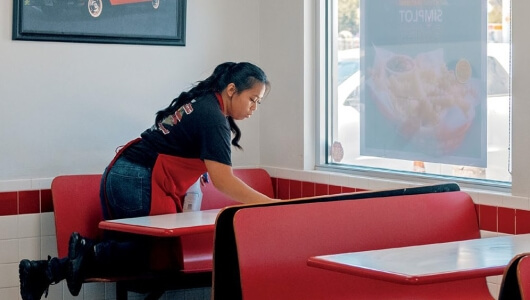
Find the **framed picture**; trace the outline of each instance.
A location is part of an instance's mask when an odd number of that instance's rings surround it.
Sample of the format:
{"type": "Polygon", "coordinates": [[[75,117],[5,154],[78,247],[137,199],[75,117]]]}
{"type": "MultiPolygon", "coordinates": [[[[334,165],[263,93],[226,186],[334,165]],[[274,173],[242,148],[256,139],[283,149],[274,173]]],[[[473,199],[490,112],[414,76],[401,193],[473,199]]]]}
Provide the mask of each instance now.
{"type": "Polygon", "coordinates": [[[185,46],[186,0],[14,0],[13,9],[13,26],[12,39],[17,40],[78,42],[124,44],[167,45],[178,46],[185,46]]]}

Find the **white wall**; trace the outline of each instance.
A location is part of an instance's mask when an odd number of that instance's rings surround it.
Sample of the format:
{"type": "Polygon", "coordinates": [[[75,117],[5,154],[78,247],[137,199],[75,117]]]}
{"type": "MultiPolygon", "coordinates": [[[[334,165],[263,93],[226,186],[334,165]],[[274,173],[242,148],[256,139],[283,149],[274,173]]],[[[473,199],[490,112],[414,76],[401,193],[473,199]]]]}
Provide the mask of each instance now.
{"type": "MultiPolygon", "coordinates": [[[[306,67],[303,60],[307,53],[304,47],[304,1],[266,0],[268,1],[260,1],[260,59],[263,66],[267,71],[272,83],[271,92],[261,108],[260,136],[261,154],[260,161],[263,165],[297,169],[304,169],[304,133],[307,128],[304,127],[304,118],[313,116],[304,116],[305,99],[304,95],[305,91],[304,80],[306,67]]],[[[313,128],[309,128],[313,135],[313,128]]],[[[315,99],[306,99],[312,101],[315,99]]]]}
{"type": "Polygon", "coordinates": [[[516,195],[526,196],[530,196],[530,135],[529,131],[530,127],[530,103],[529,99],[530,91],[529,77],[530,63],[528,56],[530,52],[530,40],[528,37],[528,30],[530,23],[528,16],[530,9],[530,1],[512,0],[512,90],[513,102],[512,111],[513,117],[512,121],[513,125],[512,133],[513,161],[512,186],[512,193],[516,195]]]}
{"type": "MultiPolygon", "coordinates": [[[[183,47],[91,44],[20,41],[11,41],[12,1],[0,1],[0,84],[0,182],[23,179],[50,178],[62,173],[100,173],[112,156],[116,147],[137,136],[152,123],[155,112],[169,103],[182,89],[207,76],[218,63],[229,60],[255,62],[266,71],[272,83],[272,91],[252,119],[240,122],[243,132],[242,144],[246,151],[234,150],[234,165],[257,165],[298,170],[311,170],[314,165],[314,133],[316,82],[315,77],[319,70],[315,65],[315,31],[320,30],[315,23],[315,11],[318,1],[310,0],[285,1],[279,0],[226,0],[220,1],[188,0],[187,21],[187,45],[183,47]]],[[[530,92],[530,86],[525,82],[530,62],[524,58],[530,47],[525,32],[529,22],[525,15],[530,6],[527,2],[513,0],[513,182],[513,194],[530,197],[529,170],[530,137],[527,133],[530,104],[525,100],[530,92]]]]}
{"type": "MultiPolygon", "coordinates": [[[[188,0],[187,25],[187,45],[183,47],[91,44],[20,41],[11,41],[12,1],[0,1],[0,82],[0,182],[21,179],[50,178],[62,173],[100,173],[111,158],[116,147],[135,137],[152,123],[155,112],[166,105],[183,89],[208,75],[218,63],[228,60],[255,62],[265,70],[272,82],[273,90],[253,118],[242,122],[244,152],[234,150],[234,165],[259,165],[298,170],[308,170],[313,168],[314,122],[315,76],[319,71],[315,64],[315,13],[317,1],[305,0],[292,1],[226,0],[220,1],[188,0]]],[[[513,194],[530,197],[529,170],[530,137],[527,133],[530,104],[526,101],[530,88],[526,81],[530,62],[524,58],[530,51],[530,46],[525,34],[529,21],[525,16],[530,4],[524,1],[513,0],[513,194]]]]}
{"type": "MultiPolygon", "coordinates": [[[[143,130],[151,126],[156,111],[166,106],[183,89],[189,88],[191,84],[208,76],[216,65],[225,61],[250,61],[259,65],[260,50],[258,0],[232,0],[222,1],[192,0],[187,3],[187,38],[185,47],[130,45],[118,45],[17,41],[11,40],[13,1],[0,1],[0,181],[54,177],[59,174],[84,173],[100,173],[113,156],[115,148],[138,136],[143,130]]],[[[253,118],[239,123],[243,131],[242,144],[244,152],[234,150],[234,164],[239,165],[259,165],[259,111],[253,118]]]]}

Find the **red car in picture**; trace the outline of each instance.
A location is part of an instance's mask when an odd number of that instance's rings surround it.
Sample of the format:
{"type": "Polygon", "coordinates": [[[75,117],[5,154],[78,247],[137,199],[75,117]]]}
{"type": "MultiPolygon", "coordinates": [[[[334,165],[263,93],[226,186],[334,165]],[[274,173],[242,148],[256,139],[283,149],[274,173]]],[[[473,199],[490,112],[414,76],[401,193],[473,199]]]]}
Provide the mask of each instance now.
{"type": "Polygon", "coordinates": [[[81,9],[88,12],[89,15],[94,18],[98,18],[106,8],[113,6],[138,3],[149,2],[154,9],[158,9],[160,5],[160,0],[24,0],[24,6],[33,6],[40,7],[44,13],[56,13],[65,9],[70,8],[81,9]]]}
{"type": "Polygon", "coordinates": [[[99,17],[101,14],[105,5],[119,5],[135,3],[146,2],[151,2],[152,6],[154,9],[158,9],[160,4],[160,0],[88,0],[87,3],[88,11],[91,16],[95,18],[99,17]]]}

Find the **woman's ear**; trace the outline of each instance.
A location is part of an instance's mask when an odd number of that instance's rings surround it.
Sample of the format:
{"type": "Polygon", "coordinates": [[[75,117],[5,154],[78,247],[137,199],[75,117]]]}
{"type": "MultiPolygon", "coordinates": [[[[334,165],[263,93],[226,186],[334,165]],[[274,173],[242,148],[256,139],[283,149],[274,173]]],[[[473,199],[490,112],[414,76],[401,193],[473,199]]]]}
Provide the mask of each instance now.
{"type": "Polygon", "coordinates": [[[237,92],[237,90],[234,83],[230,83],[226,88],[227,94],[230,98],[237,92]]]}

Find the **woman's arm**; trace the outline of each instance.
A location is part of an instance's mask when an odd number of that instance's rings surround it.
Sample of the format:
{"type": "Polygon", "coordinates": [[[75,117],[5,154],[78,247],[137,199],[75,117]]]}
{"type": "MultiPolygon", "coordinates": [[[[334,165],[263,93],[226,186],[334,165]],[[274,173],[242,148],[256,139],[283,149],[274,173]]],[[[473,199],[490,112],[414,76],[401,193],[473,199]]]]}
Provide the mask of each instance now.
{"type": "Polygon", "coordinates": [[[231,166],[209,160],[205,160],[205,164],[210,178],[212,182],[217,189],[238,202],[250,204],[251,203],[259,203],[277,201],[253,189],[233,174],[231,166]]]}

